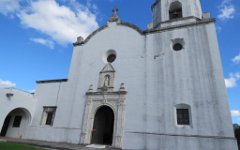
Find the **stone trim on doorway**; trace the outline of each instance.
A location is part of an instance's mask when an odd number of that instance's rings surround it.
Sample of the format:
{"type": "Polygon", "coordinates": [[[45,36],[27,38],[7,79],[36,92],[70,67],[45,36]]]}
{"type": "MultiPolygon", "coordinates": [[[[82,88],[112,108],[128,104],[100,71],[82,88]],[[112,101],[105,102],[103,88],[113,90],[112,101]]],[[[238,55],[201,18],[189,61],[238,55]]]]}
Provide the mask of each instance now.
{"type": "Polygon", "coordinates": [[[94,121],[95,114],[100,107],[107,106],[111,108],[113,110],[114,114],[114,121],[113,134],[112,145],[110,146],[117,148],[122,148],[123,142],[124,133],[125,117],[125,103],[127,91],[125,89],[124,84],[121,84],[119,91],[114,91],[116,92],[110,91],[101,91],[93,92],[91,88],[86,94],[86,101],[84,113],[80,143],[81,144],[91,144],[91,140],[92,132],[94,121]]]}

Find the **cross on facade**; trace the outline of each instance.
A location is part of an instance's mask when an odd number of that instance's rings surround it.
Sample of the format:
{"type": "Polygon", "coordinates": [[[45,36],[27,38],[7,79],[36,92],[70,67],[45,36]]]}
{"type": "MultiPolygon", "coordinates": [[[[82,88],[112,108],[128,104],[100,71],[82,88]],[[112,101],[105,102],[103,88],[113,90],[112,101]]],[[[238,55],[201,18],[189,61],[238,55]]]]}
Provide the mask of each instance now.
{"type": "Polygon", "coordinates": [[[114,16],[117,16],[118,10],[118,8],[113,8],[112,12],[114,13],[114,16]]]}

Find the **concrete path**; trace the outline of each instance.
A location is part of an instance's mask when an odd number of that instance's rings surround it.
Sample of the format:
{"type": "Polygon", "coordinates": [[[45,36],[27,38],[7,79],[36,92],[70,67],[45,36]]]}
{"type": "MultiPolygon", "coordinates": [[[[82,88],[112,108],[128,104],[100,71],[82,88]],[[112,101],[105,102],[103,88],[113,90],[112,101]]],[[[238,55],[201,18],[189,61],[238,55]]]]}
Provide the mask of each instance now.
{"type": "Polygon", "coordinates": [[[96,145],[89,145],[87,146],[74,144],[62,143],[49,142],[43,141],[30,140],[20,139],[10,138],[0,137],[0,142],[11,142],[15,143],[26,144],[35,146],[48,149],[49,150],[102,150],[118,150],[120,149],[111,148],[110,146],[96,145]]]}

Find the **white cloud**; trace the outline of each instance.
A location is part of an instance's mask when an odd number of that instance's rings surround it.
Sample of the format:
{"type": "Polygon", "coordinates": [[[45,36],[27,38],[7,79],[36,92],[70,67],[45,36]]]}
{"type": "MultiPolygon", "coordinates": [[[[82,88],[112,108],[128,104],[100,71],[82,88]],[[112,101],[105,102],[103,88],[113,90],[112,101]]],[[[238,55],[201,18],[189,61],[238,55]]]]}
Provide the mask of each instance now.
{"type": "Polygon", "coordinates": [[[236,12],[235,7],[231,2],[231,0],[223,0],[219,8],[220,14],[218,16],[219,19],[223,21],[226,20],[232,19],[234,18],[235,10],[236,12]]]}
{"type": "Polygon", "coordinates": [[[240,117],[240,111],[238,110],[231,110],[231,113],[232,117],[240,117]]]}
{"type": "Polygon", "coordinates": [[[88,8],[94,11],[95,12],[99,11],[98,10],[98,9],[97,5],[92,2],[94,0],[87,0],[87,4],[86,4],[88,8]]]}
{"type": "Polygon", "coordinates": [[[96,20],[96,16],[88,10],[88,8],[83,6],[79,4],[80,7],[74,8],[77,10],[74,10],[69,7],[63,5],[59,5],[55,0],[46,0],[42,1],[38,0],[31,3],[30,7],[23,9],[17,14],[20,19],[22,24],[27,27],[32,28],[45,34],[49,36],[51,39],[60,44],[65,44],[75,42],[77,37],[80,36],[85,37],[89,35],[92,31],[98,28],[98,24],[96,20]]]}
{"type": "Polygon", "coordinates": [[[35,93],[37,91],[34,89],[32,90],[28,90],[29,93],[35,93]]]}
{"type": "Polygon", "coordinates": [[[0,0],[0,13],[5,14],[3,15],[7,15],[9,14],[14,13],[20,9],[20,0],[0,0]]]}
{"type": "Polygon", "coordinates": [[[235,63],[238,64],[240,63],[240,54],[236,56],[231,60],[235,63]]]}
{"type": "Polygon", "coordinates": [[[41,38],[31,38],[30,40],[36,43],[41,44],[50,48],[50,49],[54,49],[54,42],[53,41],[41,38]]]}
{"type": "Polygon", "coordinates": [[[232,118],[236,119],[237,122],[240,123],[240,111],[238,110],[231,110],[231,114],[232,118]]]}
{"type": "Polygon", "coordinates": [[[235,9],[233,5],[228,5],[230,6],[223,6],[225,7],[221,8],[220,13],[218,16],[218,18],[222,20],[233,19],[234,17],[235,9]]]}
{"type": "Polygon", "coordinates": [[[239,79],[240,81],[240,73],[233,73],[235,74],[230,74],[230,77],[225,79],[225,82],[226,88],[233,88],[237,87],[237,83],[239,79]]]}
{"type": "Polygon", "coordinates": [[[15,87],[16,85],[17,84],[7,80],[4,80],[0,79],[0,88],[6,88],[15,87]]]}
{"type": "Polygon", "coordinates": [[[62,1],[61,5],[55,0],[38,0],[30,1],[32,0],[27,1],[17,0],[0,0],[0,13],[5,15],[9,15],[9,13],[11,17],[17,15],[21,22],[23,26],[34,29],[37,31],[47,35],[49,40],[38,38],[31,39],[31,41],[47,46],[53,50],[55,42],[64,45],[70,43],[75,42],[78,36],[81,36],[85,38],[92,32],[99,27],[99,26],[96,20],[97,9],[98,9],[96,5],[91,0],[87,0],[85,5],[80,4],[75,0],[59,0],[62,1]]]}

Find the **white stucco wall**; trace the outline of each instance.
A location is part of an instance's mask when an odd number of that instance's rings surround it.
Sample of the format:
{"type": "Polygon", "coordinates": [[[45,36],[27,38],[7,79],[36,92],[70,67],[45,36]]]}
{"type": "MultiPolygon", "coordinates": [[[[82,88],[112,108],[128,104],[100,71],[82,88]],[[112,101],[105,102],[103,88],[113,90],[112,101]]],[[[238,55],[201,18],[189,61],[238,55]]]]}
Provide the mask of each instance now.
{"type": "Polygon", "coordinates": [[[56,82],[38,83],[37,85],[36,92],[35,96],[37,97],[37,104],[36,102],[37,107],[36,107],[33,120],[31,126],[27,129],[29,130],[28,134],[26,138],[31,139],[41,140],[45,141],[64,142],[78,143],[79,142],[79,138],[74,140],[73,141],[74,137],[73,135],[72,138],[68,140],[68,136],[67,138],[68,133],[72,133],[79,132],[78,135],[80,135],[80,129],[72,128],[70,129],[68,126],[69,114],[65,113],[65,109],[66,109],[66,111],[69,106],[70,102],[66,99],[66,102],[62,101],[63,98],[66,93],[66,86],[67,82],[63,81],[64,82],[56,82]],[[43,107],[56,107],[56,111],[53,124],[52,126],[42,124],[43,107]]]}
{"type": "MultiPolygon", "coordinates": [[[[165,140],[171,137],[178,141],[180,139],[187,143],[188,138],[183,138],[188,135],[196,144],[201,143],[200,138],[204,141],[210,141],[212,142],[202,144],[199,148],[203,148],[207,149],[213,146],[212,143],[217,143],[225,149],[231,147],[235,149],[230,113],[227,101],[218,48],[214,24],[212,23],[193,26],[151,34],[144,36],[131,28],[118,25],[112,24],[104,30],[99,32],[84,45],[79,47],[75,47],[73,60],[69,75],[69,81],[72,91],[73,106],[71,110],[70,128],[81,126],[81,122],[85,104],[85,93],[89,85],[93,83],[95,91],[97,89],[99,72],[104,67],[105,63],[103,59],[104,55],[110,48],[117,52],[117,59],[112,64],[116,71],[115,88],[116,90],[122,81],[127,86],[126,107],[126,112],[125,137],[124,148],[139,149],[133,142],[144,144],[140,147],[151,149],[159,143],[158,138],[160,137],[165,140]],[[191,126],[176,126],[175,106],[182,103],[190,105],[191,108],[192,122],[191,126]],[[185,41],[184,50],[176,52],[171,49],[172,39],[181,38],[185,41]],[[227,143],[222,142],[226,138],[227,143]],[[223,120],[228,123],[222,124],[223,120]]],[[[183,144],[178,148],[181,149],[191,147],[191,145],[183,144]]]]}
{"type": "MultiPolygon", "coordinates": [[[[106,52],[111,49],[116,51],[117,55],[116,62],[115,60],[112,64],[116,72],[114,84],[114,89],[119,90],[120,85],[123,81],[128,89],[134,89],[138,93],[143,93],[143,89],[139,88],[138,90],[135,86],[142,87],[144,82],[138,82],[144,80],[143,68],[144,64],[144,59],[143,59],[145,51],[144,50],[144,36],[142,36],[136,31],[128,27],[119,25],[118,26],[114,23],[107,28],[98,33],[94,36],[84,45],[79,47],[75,47],[71,66],[69,76],[69,92],[73,93],[69,95],[69,103],[73,105],[67,109],[66,113],[69,112],[70,127],[72,128],[81,127],[82,125],[83,114],[84,110],[86,97],[85,95],[87,91],[90,84],[93,84],[94,90],[97,90],[99,81],[99,73],[106,64],[105,55],[106,52]],[[72,111],[68,111],[69,108],[72,111]]],[[[126,99],[141,99],[144,97],[140,94],[134,96],[129,94],[126,99]]]]}
{"type": "Polygon", "coordinates": [[[12,117],[9,126],[7,134],[7,136],[12,137],[24,137],[27,133],[26,125],[27,126],[29,126],[31,123],[34,112],[36,100],[34,97],[34,95],[27,92],[16,89],[0,89],[0,111],[1,109],[0,118],[0,128],[1,130],[5,119],[9,113],[16,109],[22,110],[18,113],[12,114],[12,117]],[[23,116],[20,128],[12,128],[12,124],[15,116],[18,115],[18,114],[23,116]],[[8,93],[12,93],[14,95],[9,98],[5,95],[8,93]],[[24,111],[25,113],[22,112],[24,111]]]}
{"type": "MultiPolygon", "coordinates": [[[[222,149],[236,149],[230,115],[229,106],[227,101],[226,92],[217,43],[215,28],[213,23],[203,25],[180,28],[148,35],[147,38],[146,72],[146,86],[137,88],[146,88],[144,92],[146,96],[144,100],[140,99],[127,99],[127,103],[126,128],[125,148],[136,149],[194,149],[214,149],[218,147],[222,149]],[[191,109],[191,117],[192,122],[190,126],[180,126],[176,125],[175,105],[184,103],[190,105],[191,109]],[[172,40],[178,38],[183,38],[185,42],[184,49],[176,52],[172,50],[172,40]],[[134,116],[140,116],[136,120],[134,116]],[[132,143],[141,143],[141,146],[136,144],[132,143]],[[136,103],[141,106],[136,107],[136,103]],[[200,145],[196,147],[199,143],[200,145]]],[[[129,94],[131,94],[131,89],[128,89],[129,94]]]]}

